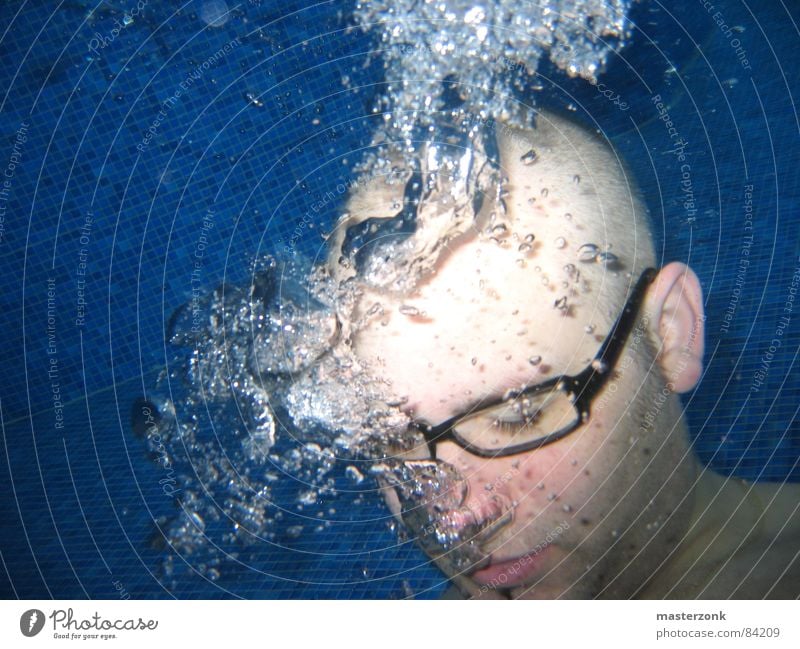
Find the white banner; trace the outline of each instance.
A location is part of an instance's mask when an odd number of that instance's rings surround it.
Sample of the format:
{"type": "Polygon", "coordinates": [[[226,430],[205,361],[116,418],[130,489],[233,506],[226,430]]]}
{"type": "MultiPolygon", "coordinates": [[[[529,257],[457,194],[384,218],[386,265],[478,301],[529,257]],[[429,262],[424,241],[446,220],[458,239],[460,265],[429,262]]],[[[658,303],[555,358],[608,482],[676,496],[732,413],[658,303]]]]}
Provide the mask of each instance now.
{"type": "Polygon", "coordinates": [[[199,642],[204,649],[216,642],[226,649],[235,641],[245,646],[274,646],[275,642],[294,641],[298,647],[328,647],[335,640],[390,649],[441,641],[448,647],[499,647],[498,643],[522,641],[527,646],[596,646],[612,642],[621,647],[674,646],[720,646],[799,647],[800,605],[797,601],[709,601],[579,602],[535,601],[435,602],[409,601],[127,601],[7,601],[0,603],[0,645],[4,647],[64,646],[165,647],[187,649],[187,643],[199,642]]]}

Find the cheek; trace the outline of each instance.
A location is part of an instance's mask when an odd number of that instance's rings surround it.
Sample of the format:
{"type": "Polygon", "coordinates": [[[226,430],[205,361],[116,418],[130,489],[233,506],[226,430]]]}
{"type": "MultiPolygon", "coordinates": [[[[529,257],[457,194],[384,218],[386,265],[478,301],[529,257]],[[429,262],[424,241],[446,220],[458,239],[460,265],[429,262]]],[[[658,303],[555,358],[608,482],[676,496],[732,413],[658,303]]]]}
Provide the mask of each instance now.
{"type": "Polygon", "coordinates": [[[517,516],[521,521],[544,514],[548,516],[581,517],[589,510],[594,510],[598,504],[597,499],[598,488],[603,479],[603,467],[610,463],[604,452],[598,425],[591,423],[586,429],[574,437],[570,436],[560,442],[530,453],[519,460],[514,479],[509,482],[508,496],[517,503],[517,516]]]}
{"type": "Polygon", "coordinates": [[[548,512],[560,511],[566,513],[574,511],[581,504],[576,501],[578,487],[582,482],[580,478],[580,462],[570,458],[572,454],[566,453],[560,448],[544,448],[533,453],[527,458],[521,461],[518,468],[519,473],[511,486],[511,496],[518,504],[518,514],[522,517],[548,512]]]}
{"type": "Polygon", "coordinates": [[[607,432],[601,420],[593,418],[584,428],[558,442],[520,456],[494,460],[480,461],[462,452],[446,459],[455,465],[468,481],[471,502],[478,503],[497,492],[509,503],[516,503],[515,517],[520,524],[528,524],[542,515],[549,519],[555,516],[575,521],[586,519],[593,523],[604,516],[603,512],[613,505],[608,485],[616,484],[618,475],[625,472],[626,464],[619,465],[620,449],[618,442],[607,439],[607,432]]]}

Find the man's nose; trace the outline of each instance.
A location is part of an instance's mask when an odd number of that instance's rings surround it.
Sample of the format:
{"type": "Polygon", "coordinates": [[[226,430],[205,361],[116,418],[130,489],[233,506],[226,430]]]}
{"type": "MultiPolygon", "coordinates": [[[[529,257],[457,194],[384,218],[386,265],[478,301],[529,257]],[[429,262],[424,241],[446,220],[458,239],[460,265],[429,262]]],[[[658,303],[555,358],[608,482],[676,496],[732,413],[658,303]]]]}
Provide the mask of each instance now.
{"type": "Polygon", "coordinates": [[[474,475],[481,463],[487,461],[470,453],[452,441],[447,440],[440,442],[432,442],[429,444],[435,451],[435,459],[448,464],[457,469],[463,476],[466,481],[470,476],[474,475]]]}

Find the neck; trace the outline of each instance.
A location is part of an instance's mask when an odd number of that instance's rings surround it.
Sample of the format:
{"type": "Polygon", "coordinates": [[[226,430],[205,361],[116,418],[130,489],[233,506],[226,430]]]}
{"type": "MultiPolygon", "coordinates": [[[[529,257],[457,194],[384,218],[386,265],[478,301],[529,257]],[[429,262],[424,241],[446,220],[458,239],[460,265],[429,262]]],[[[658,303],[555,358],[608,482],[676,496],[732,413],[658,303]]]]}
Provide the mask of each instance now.
{"type": "Polygon", "coordinates": [[[746,524],[751,531],[748,536],[758,531],[758,525],[753,524],[758,517],[760,506],[755,491],[749,491],[749,484],[742,480],[725,477],[695,461],[697,479],[693,489],[693,510],[690,524],[680,548],[691,555],[712,549],[721,550],[725,545],[741,543],[742,538],[731,534],[723,534],[723,529],[727,526],[734,528],[739,524],[746,524]],[[729,543],[723,543],[727,537],[729,543]]]}
{"type": "Polygon", "coordinates": [[[679,539],[668,560],[640,596],[647,598],[660,597],[685,597],[689,583],[702,581],[706,573],[750,542],[762,538],[765,533],[764,522],[759,518],[763,508],[757,489],[751,489],[751,484],[739,479],[722,476],[693,458],[694,483],[686,486],[691,498],[689,521],[685,532],[679,539]]]}

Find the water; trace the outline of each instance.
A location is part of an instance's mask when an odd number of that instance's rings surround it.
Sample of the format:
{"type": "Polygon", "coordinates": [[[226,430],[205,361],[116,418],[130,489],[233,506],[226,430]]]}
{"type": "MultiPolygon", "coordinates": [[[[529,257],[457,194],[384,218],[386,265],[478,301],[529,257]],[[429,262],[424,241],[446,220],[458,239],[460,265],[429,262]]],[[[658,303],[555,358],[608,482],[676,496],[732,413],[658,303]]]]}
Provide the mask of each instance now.
{"type": "MultiPolygon", "coordinates": [[[[151,396],[162,420],[148,430],[147,441],[151,451],[161,450],[161,464],[176,469],[181,491],[175,498],[182,512],[167,527],[168,544],[180,553],[204,558],[196,570],[208,577],[219,572],[227,547],[275,540],[276,511],[271,482],[291,479],[297,485],[295,504],[306,519],[320,518],[324,531],[327,517],[323,509],[339,494],[334,477],[337,463],[382,457],[384,447],[405,432],[409,419],[384,393],[381,382],[364,372],[349,346],[351,323],[342,307],[353,300],[352,291],[333,282],[325,273],[297,267],[279,267],[273,258],[264,258],[253,264],[251,285],[244,289],[229,284],[180,308],[171,318],[168,339],[175,352],[151,396]],[[206,519],[220,524],[216,533],[196,521],[206,519]]],[[[358,485],[365,479],[357,467],[350,465],[345,470],[349,479],[358,485]]],[[[286,532],[293,540],[308,532],[308,525],[291,525],[286,532]]],[[[171,578],[176,568],[170,555],[164,573],[171,578]]]]}
{"type": "MultiPolygon", "coordinates": [[[[797,264],[796,202],[790,191],[799,146],[789,106],[798,47],[780,5],[753,8],[767,36],[735,3],[718,3],[732,29],[730,38],[697,6],[673,8],[678,24],[651,3],[374,2],[299,12],[293,19],[268,4],[202,1],[180,12],[151,3],[134,17],[127,3],[68,3],[50,20],[52,7],[9,8],[2,127],[8,143],[0,163],[14,172],[0,198],[0,256],[6,363],[14,375],[0,396],[8,458],[2,477],[17,490],[2,509],[11,530],[1,541],[11,589],[22,597],[109,597],[118,578],[134,596],[436,596],[445,583],[407,536],[398,538],[376,492],[378,475],[368,469],[387,445],[410,448],[402,399],[362,371],[346,343],[353,330],[387,314],[379,301],[355,318],[351,278],[359,272],[375,290],[408,291],[435,266],[416,227],[440,228],[442,242],[475,228],[518,251],[533,271],[538,240],[505,224],[505,184],[484,131],[531,119],[520,103],[554,105],[608,135],[649,196],[664,258],[691,261],[705,286],[710,337],[706,376],[688,402],[688,415],[700,457],[722,470],[754,478],[797,479],[795,410],[798,385],[793,356],[798,344],[796,310],[781,322],[797,264]],[[385,212],[369,222],[334,228],[356,178],[376,178],[387,190],[385,212]],[[652,104],[658,94],[681,131],[677,149],[652,104]],[[325,276],[310,273],[337,244],[344,259],[325,276]],[[131,428],[130,405],[141,394],[153,418],[131,428]],[[53,348],[48,341],[49,279],[55,286],[53,348]],[[52,384],[55,369],[65,424],[55,418],[52,384]],[[402,272],[380,261],[381,255],[409,261],[402,272]],[[739,38],[751,69],[745,67],[731,39],[739,38]],[[780,351],[766,359],[777,330],[782,340],[780,351]],[[482,206],[459,200],[471,192],[483,195],[482,206]],[[486,205],[493,206],[494,220],[475,221],[486,205]],[[680,154],[691,163],[690,177],[682,177],[680,154]],[[429,207],[419,221],[416,208],[425,196],[429,207]]],[[[451,536],[459,475],[431,475],[422,464],[414,475],[400,475],[410,527],[432,529],[427,550],[451,561],[452,571],[475,557],[473,545],[451,536]],[[412,504],[445,493],[450,519],[412,504]]],[[[566,275],[620,261],[597,240],[577,254],[566,275]]],[[[410,319],[426,317],[409,298],[401,314],[410,319]]],[[[575,176],[570,189],[581,191],[591,179],[575,176]]],[[[556,193],[543,187],[534,205],[556,193]]]]}

